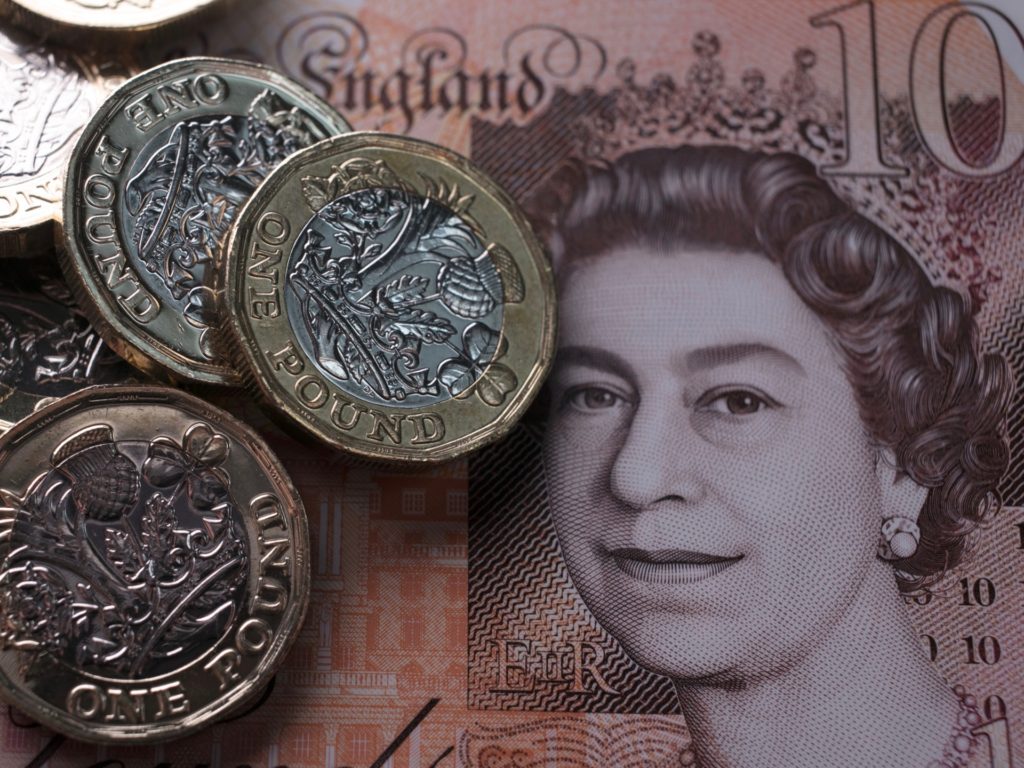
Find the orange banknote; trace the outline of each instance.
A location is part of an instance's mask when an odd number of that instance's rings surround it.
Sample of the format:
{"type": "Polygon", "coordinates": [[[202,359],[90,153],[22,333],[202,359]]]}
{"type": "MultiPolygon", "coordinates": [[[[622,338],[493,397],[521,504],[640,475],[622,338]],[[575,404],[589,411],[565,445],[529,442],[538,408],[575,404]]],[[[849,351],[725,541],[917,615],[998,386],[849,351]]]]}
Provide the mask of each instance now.
{"type": "Polygon", "coordinates": [[[2,768],[226,768],[691,766],[831,768],[1024,765],[1024,18],[1017,2],[922,0],[694,0],[687,2],[357,2],[264,0],[226,4],[220,14],[144,52],[154,61],[195,53],[263,60],[315,90],[359,129],[402,133],[443,144],[472,158],[521,202],[550,253],[559,287],[559,340],[554,369],[542,398],[510,438],[463,461],[430,470],[384,470],[278,435],[255,410],[242,416],[263,427],[304,496],[312,542],[313,591],[305,626],[283,668],[251,711],[183,741],[131,749],[77,744],[48,732],[11,708],[0,726],[2,768]]]}

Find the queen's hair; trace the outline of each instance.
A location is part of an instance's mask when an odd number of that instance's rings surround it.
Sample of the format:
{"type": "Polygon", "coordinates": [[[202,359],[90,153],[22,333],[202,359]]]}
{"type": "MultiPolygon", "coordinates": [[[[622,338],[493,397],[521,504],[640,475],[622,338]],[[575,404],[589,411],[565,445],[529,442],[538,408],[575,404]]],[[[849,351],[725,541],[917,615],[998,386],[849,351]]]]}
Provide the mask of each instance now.
{"type": "Polygon", "coordinates": [[[947,287],[933,285],[919,263],[895,239],[839,199],[807,160],[791,153],[767,154],[720,146],[637,150],[605,165],[567,164],[527,205],[532,220],[548,244],[560,279],[576,264],[629,243],[667,252],[686,246],[716,251],[755,251],[779,265],[800,299],[821,319],[841,351],[867,433],[878,447],[890,449],[898,470],[929,490],[919,518],[921,540],[915,555],[894,564],[901,592],[921,594],[963,559],[972,533],[999,510],[997,486],[1008,465],[1009,452],[1001,430],[1012,387],[1008,366],[1001,356],[979,353],[969,298],[947,287]]]}

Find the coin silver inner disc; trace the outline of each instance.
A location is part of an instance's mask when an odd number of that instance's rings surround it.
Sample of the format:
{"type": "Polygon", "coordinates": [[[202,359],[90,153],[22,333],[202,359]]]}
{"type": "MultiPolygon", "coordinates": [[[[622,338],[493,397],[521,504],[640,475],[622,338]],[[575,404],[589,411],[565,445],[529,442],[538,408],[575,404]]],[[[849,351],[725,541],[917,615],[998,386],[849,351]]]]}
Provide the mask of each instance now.
{"type": "Polygon", "coordinates": [[[488,364],[504,352],[502,283],[495,261],[467,221],[439,202],[399,188],[372,187],[345,194],[319,209],[298,236],[288,262],[285,302],[289,321],[302,349],[322,372],[351,396],[377,405],[415,407],[433,405],[464,393],[483,375],[488,364]]]}
{"type": "Polygon", "coordinates": [[[40,686],[61,667],[92,678],[110,681],[138,681],[178,672],[211,651],[231,627],[244,596],[250,553],[244,523],[219,468],[197,463],[185,447],[165,437],[151,441],[113,440],[109,433],[62,458],[30,488],[15,517],[9,553],[0,565],[0,646],[30,651],[21,655],[22,676],[40,686]]]}
{"type": "Polygon", "coordinates": [[[177,310],[193,334],[198,334],[198,351],[206,360],[217,360],[211,329],[219,324],[218,301],[213,287],[215,271],[221,268],[224,242],[238,209],[270,171],[288,155],[322,138],[323,132],[311,119],[292,109],[278,96],[265,89],[249,103],[246,115],[215,114],[176,123],[151,137],[135,154],[118,210],[124,240],[142,268],[138,273],[148,289],[177,310]]]}

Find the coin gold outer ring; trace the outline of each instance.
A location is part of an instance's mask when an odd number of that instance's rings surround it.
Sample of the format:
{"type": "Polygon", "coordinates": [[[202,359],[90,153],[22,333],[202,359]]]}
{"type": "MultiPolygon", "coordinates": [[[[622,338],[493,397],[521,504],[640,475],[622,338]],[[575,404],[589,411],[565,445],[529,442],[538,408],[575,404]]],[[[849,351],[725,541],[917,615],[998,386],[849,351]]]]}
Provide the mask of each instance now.
{"type": "MultiPolygon", "coordinates": [[[[258,698],[283,661],[300,632],[308,608],[311,573],[310,569],[308,525],[301,498],[283,466],[263,440],[249,427],[225,412],[194,396],[167,387],[102,385],[91,387],[60,399],[19,423],[0,437],[0,476],[6,486],[13,471],[28,478],[36,470],[17,465],[18,447],[35,439],[35,433],[60,424],[63,418],[81,418],[82,414],[95,410],[97,415],[125,407],[150,405],[178,411],[185,417],[202,419],[233,439],[235,450],[243,448],[261,468],[267,484],[273,488],[289,518],[290,548],[288,552],[293,564],[289,600],[274,637],[255,667],[229,692],[211,695],[209,704],[190,709],[184,716],[157,724],[108,725],[76,719],[63,710],[20,687],[0,669],[0,697],[49,728],[79,740],[101,744],[148,744],[178,739],[204,729],[241,710],[258,698]]],[[[253,577],[251,564],[242,604],[251,603],[253,577]]],[[[232,642],[223,636],[215,647],[225,648],[232,642]]],[[[209,652],[186,666],[201,666],[209,652]]],[[[251,552],[252,559],[259,559],[259,552],[251,552]]],[[[213,678],[211,673],[203,672],[202,677],[213,678]]],[[[26,479],[20,476],[16,482],[24,483],[26,479]]],[[[151,436],[158,437],[159,428],[151,436]]],[[[251,540],[257,535],[249,531],[251,540]]]]}
{"type": "Polygon", "coordinates": [[[44,34],[54,32],[66,34],[76,32],[88,33],[104,32],[142,33],[176,22],[180,22],[222,0],[158,0],[148,8],[135,7],[126,1],[119,6],[98,8],[83,7],[72,0],[1,0],[8,14],[18,23],[35,29],[44,34]]]}
{"type": "MultiPolygon", "coordinates": [[[[436,463],[451,460],[499,439],[513,428],[538,393],[553,363],[556,329],[556,300],[551,263],[518,204],[484,172],[456,152],[426,141],[370,131],[359,131],[333,137],[293,154],[275,168],[243,206],[229,233],[225,298],[240,360],[238,367],[245,372],[248,385],[296,424],[332,446],[369,459],[407,463],[436,463]],[[519,381],[512,398],[497,409],[472,396],[475,385],[461,396],[425,408],[380,408],[394,415],[416,415],[433,409],[445,419],[445,439],[429,446],[378,444],[348,434],[330,424],[329,405],[315,410],[300,403],[280,381],[269,358],[274,349],[295,339],[294,332],[285,335],[254,326],[247,310],[246,262],[261,218],[269,211],[281,211],[291,226],[289,238],[280,244],[281,258],[278,279],[283,291],[284,274],[293,246],[313,212],[300,203],[302,178],[330,176],[333,167],[355,157],[392,163],[402,181],[419,194],[431,196],[425,189],[425,176],[432,174],[459,185],[459,192],[475,196],[477,203],[490,209],[483,215],[480,207],[470,210],[486,233],[486,240],[497,241],[515,254],[519,270],[532,273],[525,280],[535,293],[520,305],[505,305],[501,335],[510,339],[509,327],[516,323],[534,327],[532,350],[518,349],[520,366],[503,359],[513,368],[519,381]]],[[[300,350],[306,374],[318,374],[314,362],[300,350]]],[[[321,376],[333,396],[355,400],[321,376]]],[[[282,296],[282,316],[286,317],[282,296]]]]}
{"type": "MultiPolygon", "coordinates": [[[[128,80],[111,93],[81,133],[72,152],[64,181],[63,210],[63,247],[58,254],[62,270],[77,303],[107,344],[136,368],[161,381],[237,386],[243,381],[229,360],[206,363],[187,357],[127,318],[107,289],[82,241],[83,173],[87,157],[94,152],[114,121],[121,120],[124,108],[149,89],[175,78],[207,74],[235,76],[272,87],[292,99],[329,134],[350,131],[351,127],[336,110],[304,87],[269,67],[244,61],[212,57],[189,57],[156,66],[128,80]]],[[[117,249],[125,259],[127,268],[138,274],[145,266],[130,263],[123,233],[118,227],[115,238],[117,249]]],[[[180,121],[210,113],[204,108],[185,108],[175,113],[174,119],[180,121]]],[[[120,187],[114,207],[120,204],[120,187]]],[[[116,263],[108,269],[120,268],[116,263]]]]}

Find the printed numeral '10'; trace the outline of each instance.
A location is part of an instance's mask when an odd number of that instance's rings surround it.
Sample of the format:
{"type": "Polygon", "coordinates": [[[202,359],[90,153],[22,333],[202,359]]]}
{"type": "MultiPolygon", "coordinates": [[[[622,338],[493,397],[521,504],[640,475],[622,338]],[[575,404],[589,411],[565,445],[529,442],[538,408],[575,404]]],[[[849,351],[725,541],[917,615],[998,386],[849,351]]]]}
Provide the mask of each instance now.
{"type": "Polygon", "coordinates": [[[962,592],[961,605],[976,605],[984,607],[992,606],[996,597],[996,589],[992,580],[986,577],[977,578],[973,581],[966,577],[959,580],[962,592]]]}
{"type": "MultiPolygon", "coordinates": [[[[1018,48],[1008,56],[1024,55],[1024,40],[1020,32],[1002,12],[978,2],[952,2],[933,11],[923,20],[916,33],[910,56],[909,88],[911,109],[919,137],[934,159],[950,171],[968,177],[994,176],[1007,170],[1024,154],[1024,135],[1020,132],[1024,121],[1024,100],[1008,97],[1003,55],[998,42],[1001,38],[1018,48]],[[946,88],[949,68],[953,63],[948,48],[954,26],[966,22],[977,23],[987,33],[998,63],[999,81],[995,90],[1000,102],[1000,128],[995,149],[984,164],[971,163],[962,153],[952,135],[946,88]],[[938,61],[939,73],[924,64],[938,61]]],[[[814,27],[835,26],[839,32],[844,85],[844,109],[846,124],[845,156],[841,162],[821,168],[823,175],[903,176],[908,171],[905,167],[889,163],[882,157],[879,119],[878,64],[876,53],[874,4],[872,0],[859,0],[811,17],[810,22],[814,27]]]]}
{"type": "Polygon", "coordinates": [[[979,664],[992,665],[998,663],[1001,657],[1002,651],[999,641],[994,636],[986,635],[978,639],[973,636],[967,636],[963,638],[967,651],[967,664],[979,664]]]}

